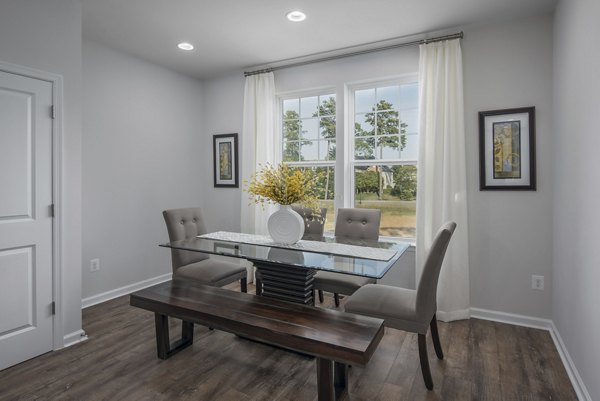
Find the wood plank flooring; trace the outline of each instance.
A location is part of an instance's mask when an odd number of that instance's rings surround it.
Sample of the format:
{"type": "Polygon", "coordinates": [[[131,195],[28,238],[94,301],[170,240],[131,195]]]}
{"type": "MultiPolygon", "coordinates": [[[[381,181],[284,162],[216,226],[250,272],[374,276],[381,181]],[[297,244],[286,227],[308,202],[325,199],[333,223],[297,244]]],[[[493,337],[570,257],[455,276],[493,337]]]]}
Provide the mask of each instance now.
{"type": "MultiPolygon", "coordinates": [[[[0,372],[0,400],[201,400],[230,401],[270,400],[287,401],[316,400],[316,371],[314,359],[239,338],[234,335],[196,326],[193,346],[167,360],[159,360],[156,355],[153,313],[128,306],[128,296],[85,309],[83,313],[83,327],[89,337],[88,341],[57,352],[52,352],[0,372]]],[[[548,332],[476,319],[450,323],[439,322],[440,336],[445,356],[444,361],[438,361],[428,337],[430,361],[435,388],[432,392],[425,389],[419,366],[416,335],[388,329],[380,345],[366,368],[351,367],[349,377],[350,394],[344,399],[355,401],[391,400],[428,401],[438,400],[525,401],[544,400],[575,401],[576,396],[548,332]]],[[[180,333],[180,323],[172,319],[171,328],[173,339],[180,333]]],[[[323,307],[333,307],[333,298],[327,296],[323,307]]],[[[231,285],[231,290],[239,290],[239,286],[231,285]]]]}

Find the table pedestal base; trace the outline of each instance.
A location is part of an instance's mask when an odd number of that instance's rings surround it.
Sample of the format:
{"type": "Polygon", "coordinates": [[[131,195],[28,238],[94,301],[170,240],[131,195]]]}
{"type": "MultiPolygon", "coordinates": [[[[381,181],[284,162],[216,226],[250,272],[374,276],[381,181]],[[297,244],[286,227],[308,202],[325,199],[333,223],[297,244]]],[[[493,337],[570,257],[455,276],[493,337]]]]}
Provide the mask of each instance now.
{"type": "Polygon", "coordinates": [[[257,271],[256,280],[256,293],[263,296],[275,298],[286,301],[309,305],[314,305],[313,290],[313,283],[316,272],[314,269],[301,268],[291,265],[285,265],[277,263],[270,263],[262,261],[252,261],[257,271]]]}

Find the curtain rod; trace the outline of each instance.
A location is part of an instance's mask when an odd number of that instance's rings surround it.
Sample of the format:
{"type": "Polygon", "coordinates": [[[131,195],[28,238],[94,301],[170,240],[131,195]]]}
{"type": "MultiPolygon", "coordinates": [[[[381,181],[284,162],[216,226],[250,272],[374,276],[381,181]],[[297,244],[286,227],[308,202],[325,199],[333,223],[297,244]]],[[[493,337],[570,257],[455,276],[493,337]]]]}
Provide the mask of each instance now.
{"type": "Polygon", "coordinates": [[[309,60],[286,64],[279,66],[244,72],[244,77],[271,72],[278,70],[301,66],[344,58],[392,49],[403,47],[414,46],[448,40],[457,39],[463,39],[463,32],[462,32],[437,37],[396,44],[346,53],[309,60]]]}

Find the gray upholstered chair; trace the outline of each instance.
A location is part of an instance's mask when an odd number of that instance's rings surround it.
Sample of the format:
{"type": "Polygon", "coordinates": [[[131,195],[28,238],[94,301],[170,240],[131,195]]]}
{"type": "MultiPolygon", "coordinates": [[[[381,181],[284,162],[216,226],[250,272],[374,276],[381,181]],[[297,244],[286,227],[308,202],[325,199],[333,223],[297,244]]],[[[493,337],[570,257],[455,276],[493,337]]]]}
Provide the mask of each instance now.
{"type": "Polygon", "coordinates": [[[312,210],[311,209],[293,205],[292,208],[295,211],[302,217],[305,223],[305,229],[303,238],[308,237],[316,237],[323,236],[326,216],[327,212],[327,208],[321,208],[321,215],[322,221],[316,220],[312,210]]]}
{"type": "Polygon", "coordinates": [[[443,360],[443,354],[438,333],[436,316],[437,304],[436,294],[439,275],[445,253],[452,235],[456,227],[456,222],[447,222],[437,233],[426,259],[420,281],[416,290],[407,289],[383,285],[366,285],[355,292],[347,301],[345,305],[345,311],[384,319],[385,326],[418,334],[418,343],[421,368],[424,381],[428,390],[434,389],[427,355],[426,336],[428,328],[431,327],[431,335],[437,357],[443,360]]]}
{"type": "MultiPolygon", "coordinates": [[[[242,292],[247,292],[247,275],[246,268],[237,264],[211,259],[208,255],[198,252],[171,249],[173,278],[196,281],[205,284],[218,287],[226,285],[239,280],[242,292]]],[[[171,242],[179,240],[189,239],[207,232],[201,213],[201,208],[181,208],[162,211],[165,220],[169,236],[171,242]]]]}
{"type": "MultiPolygon", "coordinates": [[[[379,237],[379,231],[381,216],[381,211],[376,209],[348,208],[339,208],[335,226],[335,236],[338,238],[359,241],[377,241],[379,237]]],[[[313,284],[314,289],[318,291],[319,301],[323,303],[323,291],[334,292],[334,300],[337,308],[339,305],[339,294],[351,295],[359,288],[367,284],[375,283],[376,279],[338,273],[319,271],[315,276],[313,284]]]]}

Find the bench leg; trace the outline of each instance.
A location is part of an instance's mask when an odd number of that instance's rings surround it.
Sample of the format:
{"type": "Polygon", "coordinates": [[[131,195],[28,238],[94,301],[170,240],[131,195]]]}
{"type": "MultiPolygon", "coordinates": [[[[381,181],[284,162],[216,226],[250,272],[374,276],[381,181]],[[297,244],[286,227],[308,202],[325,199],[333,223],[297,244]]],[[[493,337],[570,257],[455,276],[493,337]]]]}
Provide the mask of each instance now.
{"type": "Polygon", "coordinates": [[[334,362],[334,384],[335,388],[336,398],[337,399],[341,398],[347,391],[348,387],[348,365],[337,362],[334,362]]]}
{"type": "Polygon", "coordinates": [[[181,339],[171,345],[169,337],[169,329],[168,316],[159,313],[155,313],[155,323],[158,359],[166,359],[185,348],[193,344],[193,339],[194,324],[190,322],[184,321],[182,323],[182,332],[181,339]]]}
{"type": "Polygon", "coordinates": [[[322,358],[316,358],[317,370],[318,400],[321,401],[330,401],[339,400],[347,392],[348,374],[347,365],[322,358]]]}

